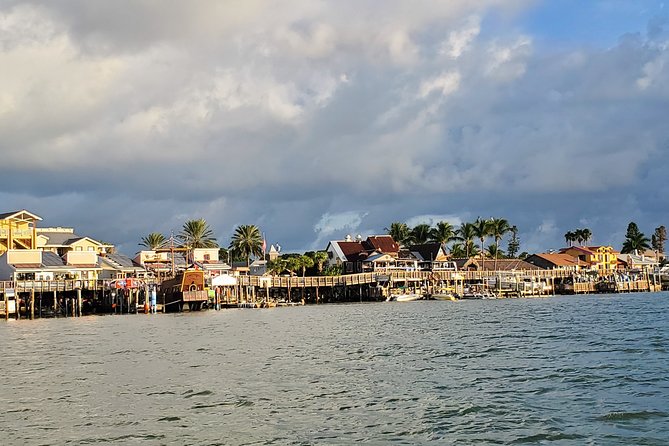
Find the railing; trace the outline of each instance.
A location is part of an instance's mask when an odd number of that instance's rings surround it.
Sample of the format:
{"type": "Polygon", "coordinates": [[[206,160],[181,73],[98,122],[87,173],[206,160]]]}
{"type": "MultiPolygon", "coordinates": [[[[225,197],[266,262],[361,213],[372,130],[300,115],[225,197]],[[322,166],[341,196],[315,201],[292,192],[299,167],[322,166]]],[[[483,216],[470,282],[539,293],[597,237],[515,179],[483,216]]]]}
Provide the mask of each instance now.
{"type": "Polygon", "coordinates": [[[52,292],[73,291],[78,289],[87,290],[99,290],[104,289],[105,285],[109,281],[95,280],[27,280],[12,282],[6,281],[0,282],[0,290],[4,291],[5,289],[12,288],[17,292],[28,292],[32,291],[39,292],[52,292]]]}
{"type": "Polygon", "coordinates": [[[319,287],[350,286],[368,284],[391,281],[395,282],[410,281],[470,281],[496,277],[526,279],[544,280],[568,277],[572,276],[571,272],[560,270],[540,270],[504,271],[405,271],[391,270],[389,271],[353,274],[337,276],[284,277],[250,276],[237,276],[239,286],[255,286],[263,288],[273,287],[284,288],[319,287]]]}

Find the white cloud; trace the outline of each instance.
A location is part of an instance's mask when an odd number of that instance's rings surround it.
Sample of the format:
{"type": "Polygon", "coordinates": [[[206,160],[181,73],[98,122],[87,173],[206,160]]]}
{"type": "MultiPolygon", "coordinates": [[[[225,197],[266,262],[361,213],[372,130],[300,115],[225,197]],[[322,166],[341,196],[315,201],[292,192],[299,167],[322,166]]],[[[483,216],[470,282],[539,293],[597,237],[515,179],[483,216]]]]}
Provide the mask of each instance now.
{"type": "Polygon", "coordinates": [[[442,214],[444,215],[430,214],[420,215],[414,216],[408,219],[406,223],[409,227],[413,227],[422,224],[427,224],[431,226],[435,226],[439,223],[445,221],[451,224],[455,228],[459,227],[464,220],[460,216],[456,215],[442,214]]]}
{"type": "MultiPolygon", "coordinates": [[[[140,238],[157,222],[173,221],[175,211],[193,218],[205,213],[222,234],[239,222],[264,222],[287,249],[363,231],[379,232],[385,223],[408,217],[457,222],[462,215],[500,215],[512,221],[525,210],[525,202],[506,207],[506,199],[536,197],[537,215],[549,215],[556,196],[584,205],[563,208],[561,212],[593,212],[590,202],[606,202],[606,195],[621,189],[643,197],[663,184],[668,136],[663,101],[669,96],[667,43],[641,37],[602,51],[584,45],[560,52],[533,45],[533,36],[520,33],[517,18],[532,1],[401,1],[344,3],[289,0],[279,8],[267,8],[265,2],[250,0],[232,6],[216,1],[156,4],[150,0],[103,4],[74,0],[66,2],[5,2],[0,8],[0,156],[0,188],[10,193],[2,203],[9,208],[39,205],[42,197],[52,197],[74,216],[84,207],[110,218],[98,203],[110,204],[121,197],[141,209],[144,202],[155,216],[134,226],[140,238]]],[[[129,236],[111,223],[99,237],[112,240],[129,236]]],[[[597,211],[606,216],[598,224],[617,218],[614,207],[597,211]]],[[[656,196],[651,209],[663,209],[663,196],[656,196]]],[[[44,204],[49,213],[61,209],[44,204]]]]}
{"type": "Polygon", "coordinates": [[[480,17],[476,16],[472,16],[467,19],[466,24],[462,29],[456,31],[452,31],[449,33],[447,41],[443,42],[441,46],[440,53],[448,56],[453,59],[458,59],[469,47],[472,42],[480,33],[480,17]]]}
{"type": "Polygon", "coordinates": [[[447,96],[458,90],[460,83],[460,74],[456,72],[447,72],[449,73],[444,73],[434,78],[427,80],[421,84],[420,91],[420,97],[424,98],[434,91],[440,92],[442,96],[447,96]]]}

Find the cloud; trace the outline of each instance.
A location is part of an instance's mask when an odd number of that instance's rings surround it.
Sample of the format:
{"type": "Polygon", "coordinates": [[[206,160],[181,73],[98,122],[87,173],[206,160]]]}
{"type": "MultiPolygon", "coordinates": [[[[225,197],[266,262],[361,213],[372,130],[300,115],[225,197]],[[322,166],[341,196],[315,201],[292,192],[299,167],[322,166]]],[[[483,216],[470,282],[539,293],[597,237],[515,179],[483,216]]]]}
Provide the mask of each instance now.
{"type": "Polygon", "coordinates": [[[278,10],[256,0],[232,4],[204,1],[193,4],[139,0],[100,4],[79,0],[59,2],[7,1],[0,6],[0,64],[3,68],[0,89],[0,193],[5,210],[28,207],[49,222],[82,227],[77,231],[134,249],[138,240],[149,232],[177,230],[183,219],[205,217],[225,246],[236,224],[258,224],[287,250],[309,249],[348,232],[379,233],[393,221],[418,221],[413,216],[461,219],[474,215],[496,215],[520,226],[521,238],[530,238],[539,221],[554,221],[558,231],[538,233],[532,246],[553,245],[580,218],[596,218],[595,234],[612,233],[627,224],[624,215],[638,215],[639,223],[654,227],[665,223],[667,198],[660,193],[668,160],[669,134],[664,118],[669,92],[669,46],[660,21],[651,22],[648,35],[628,35],[607,49],[580,44],[557,50],[536,40],[522,21],[532,1],[403,1],[342,3],[289,0],[278,10]],[[622,195],[630,208],[621,213],[616,209],[622,195]]]}

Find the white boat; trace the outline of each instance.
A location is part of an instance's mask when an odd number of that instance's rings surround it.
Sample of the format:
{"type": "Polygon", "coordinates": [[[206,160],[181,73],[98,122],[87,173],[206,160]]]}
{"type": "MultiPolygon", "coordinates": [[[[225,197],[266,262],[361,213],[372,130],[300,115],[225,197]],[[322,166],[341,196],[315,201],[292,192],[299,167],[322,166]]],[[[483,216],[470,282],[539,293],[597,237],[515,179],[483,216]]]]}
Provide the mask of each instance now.
{"type": "Polygon", "coordinates": [[[394,295],[395,298],[392,300],[396,300],[398,302],[405,302],[419,300],[423,298],[423,296],[419,294],[411,293],[413,294],[406,294],[394,295]]]}

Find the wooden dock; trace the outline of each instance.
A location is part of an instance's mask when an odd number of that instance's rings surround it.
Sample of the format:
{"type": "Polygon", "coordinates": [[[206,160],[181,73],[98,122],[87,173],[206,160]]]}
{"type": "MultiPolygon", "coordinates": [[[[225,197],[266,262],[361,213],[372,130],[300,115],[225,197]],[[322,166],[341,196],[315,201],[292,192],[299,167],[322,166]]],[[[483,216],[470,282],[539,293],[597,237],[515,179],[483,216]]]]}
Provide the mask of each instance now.
{"type": "MultiPolygon", "coordinates": [[[[357,274],[334,276],[236,276],[237,285],[216,288],[215,309],[245,302],[288,302],[317,303],[384,300],[390,293],[398,290],[423,294],[450,292],[462,295],[471,287],[486,289],[500,297],[515,297],[546,296],[558,294],[575,294],[653,292],[661,291],[661,282],[659,276],[648,274],[634,276],[634,280],[622,280],[618,277],[594,277],[590,274],[581,274],[560,270],[476,271],[406,271],[391,269],[357,274]]],[[[146,295],[145,290],[114,290],[109,288],[109,281],[95,280],[68,280],[50,281],[28,280],[11,282],[0,282],[0,315],[18,317],[78,316],[87,312],[110,313],[123,313],[143,311],[146,295]]]]}

